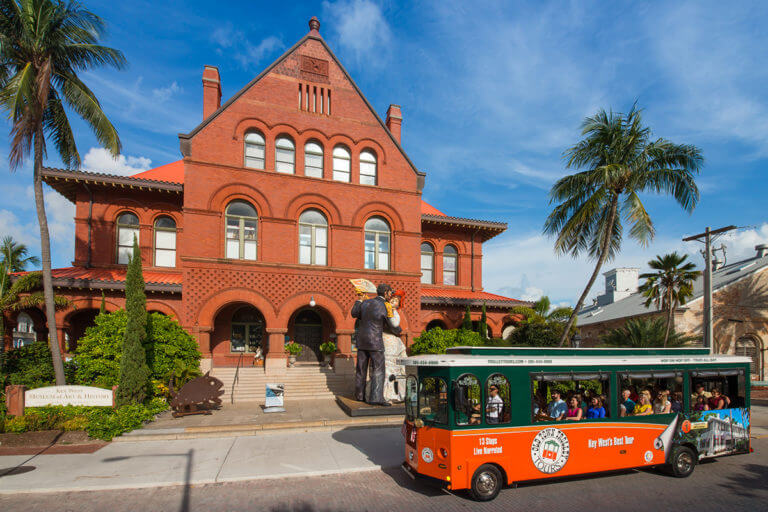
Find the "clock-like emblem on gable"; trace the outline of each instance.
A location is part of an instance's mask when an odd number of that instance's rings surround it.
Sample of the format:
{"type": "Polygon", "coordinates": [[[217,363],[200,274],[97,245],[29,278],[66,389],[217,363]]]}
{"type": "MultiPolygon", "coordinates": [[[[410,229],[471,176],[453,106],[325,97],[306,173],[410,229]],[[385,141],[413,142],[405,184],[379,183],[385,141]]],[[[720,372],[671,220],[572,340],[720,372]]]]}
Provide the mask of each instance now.
{"type": "MultiPolygon", "coordinates": [[[[327,78],[329,73],[329,61],[304,55],[300,55],[300,70],[305,77],[309,79],[313,79],[317,80],[321,77],[327,78]]],[[[326,81],[321,79],[318,81],[326,81]]]]}

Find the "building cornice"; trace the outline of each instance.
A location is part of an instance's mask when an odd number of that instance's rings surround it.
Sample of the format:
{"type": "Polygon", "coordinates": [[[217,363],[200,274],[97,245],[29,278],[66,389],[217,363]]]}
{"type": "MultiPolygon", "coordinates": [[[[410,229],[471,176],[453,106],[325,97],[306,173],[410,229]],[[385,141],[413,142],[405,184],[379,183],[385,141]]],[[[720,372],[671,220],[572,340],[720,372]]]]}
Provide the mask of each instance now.
{"type": "Polygon", "coordinates": [[[132,177],[63,169],[42,167],[42,180],[63,195],[72,202],[75,203],[76,190],[79,185],[97,185],[123,189],[148,190],[172,194],[183,194],[184,184],[159,181],[132,177]]]}

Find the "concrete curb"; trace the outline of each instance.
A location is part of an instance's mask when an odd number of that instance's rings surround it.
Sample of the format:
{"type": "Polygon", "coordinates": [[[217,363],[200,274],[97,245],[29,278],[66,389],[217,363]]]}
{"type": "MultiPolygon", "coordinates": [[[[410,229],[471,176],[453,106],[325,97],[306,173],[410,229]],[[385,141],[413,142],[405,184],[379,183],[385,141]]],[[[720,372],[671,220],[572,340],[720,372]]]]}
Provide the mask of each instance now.
{"type": "Polygon", "coordinates": [[[116,438],[111,442],[136,442],[170,440],[178,440],[200,438],[253,436],[264,432],[287,431],[327,431],[345,427],[373,428],[378,427],[396,426],[402,424],[403,418],[399,416],[383,417],[375,417],[353,418],[338,420],[323,420],[276,423],[186,427],[185,428],[136,430],[116,438]]]}

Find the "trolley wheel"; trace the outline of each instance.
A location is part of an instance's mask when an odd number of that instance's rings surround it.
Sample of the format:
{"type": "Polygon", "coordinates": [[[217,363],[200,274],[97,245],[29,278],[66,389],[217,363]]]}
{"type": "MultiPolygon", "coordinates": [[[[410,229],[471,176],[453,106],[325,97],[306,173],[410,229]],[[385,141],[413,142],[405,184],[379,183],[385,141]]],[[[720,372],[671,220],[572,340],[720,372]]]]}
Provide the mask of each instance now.
{"type": "Polygon", "coordinates": [[[697,457],[694,450],[686,446],[677,446],[673,451],[667,466],[671,475],[680,478],[684,478],[690,476],[693,472],[697,461],[697,457]]]}
{"type": "Polygon", "coordinates": [[[494,499],[499,493],[503,485],[503,479],[500,470],[495,466],[491,464],[484,464],[477,469],[472,476],[470,492],[473,498],[477,501],[489,501],[494,499]]]}

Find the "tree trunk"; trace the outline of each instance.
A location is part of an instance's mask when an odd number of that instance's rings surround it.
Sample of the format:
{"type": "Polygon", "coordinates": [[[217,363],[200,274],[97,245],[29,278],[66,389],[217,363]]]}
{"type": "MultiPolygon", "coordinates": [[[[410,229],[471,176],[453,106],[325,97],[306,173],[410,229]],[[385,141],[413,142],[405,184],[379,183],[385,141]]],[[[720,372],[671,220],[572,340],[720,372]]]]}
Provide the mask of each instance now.
{"type": "Polygon", "coordinates": [[[668,308],[667,317],[667,323],[666,327],[663,347],[666,348],[667,346],[672,321],[673,317],[674,309],[671,294],[668,290],[667,310],[668,308]]]}
{"type": "Polygon", "coordinates": [[[51,353],[56,385],[66,385],[65,377],[60,348],[56,323],[54,295],[52,283],[51,257],[49,231],[45,209],[41,174],[43,153],[43,139],[42,126],[40,126],[35,134],[34,145],[34,193],[41,238],[41,252],[43,284],[49,340],[49,348],[51,353]]]}
{"type": "Polygon", "coordinates": [[[560,340],[559,346],[562,347],[564,345],[570,330],[574,324],[578,313],[581,309],[586,298],[608,256],[608,249],[610,246],[611,235],[618,205],[618,196],[615,194],[611,202],[609,217],[606,228],[605,238],[598,261],[595,268],[566,325],[560,340]]]}

